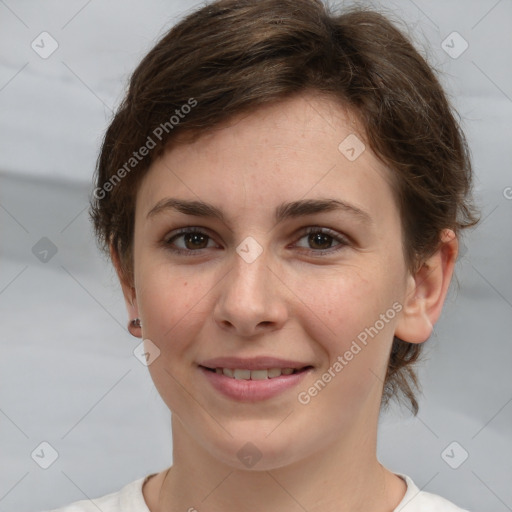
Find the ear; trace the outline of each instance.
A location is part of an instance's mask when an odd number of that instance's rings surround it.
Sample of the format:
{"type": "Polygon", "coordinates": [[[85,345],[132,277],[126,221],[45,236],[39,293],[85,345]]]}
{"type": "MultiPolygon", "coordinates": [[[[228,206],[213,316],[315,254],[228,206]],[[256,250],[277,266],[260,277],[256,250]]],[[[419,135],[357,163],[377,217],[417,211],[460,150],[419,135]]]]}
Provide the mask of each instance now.
{"type": "Polygon", "coordinates": [[[117,249],[111,244],[109,247],[111,259],[113,263],[122,288],[129,319],[128,325],[128,329],[133,336],[140,338],[142,337],[142,328],[133,324],[132,320],[139,318],[139,312],[137,302],[135,289],[131,279],[126,274],[122,266],[117,249]]]}
{"type": "Polygon", "coordinates": [[[458,241],[454,232],[449,229],[444,229],[441,235],[441,245],[437,252],[428,258],[414,276],[410,275],[408,279],[407,292],[402,311],[395,330],[395,336],[404,341],[412,343],[422,343],[430,337],[435,323],[439,319],[453,273],[458,251],[458,241]]]}

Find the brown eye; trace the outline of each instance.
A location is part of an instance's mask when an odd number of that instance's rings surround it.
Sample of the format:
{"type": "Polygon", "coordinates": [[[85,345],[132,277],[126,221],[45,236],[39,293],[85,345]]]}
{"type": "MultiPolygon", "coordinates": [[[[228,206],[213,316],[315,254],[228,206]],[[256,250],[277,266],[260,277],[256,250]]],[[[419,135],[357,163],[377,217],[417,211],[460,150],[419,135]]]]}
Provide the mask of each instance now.
{"type": "Polygon", "coordinates": [[[211,248],[216,246],[210,236],[198,229],[190,228],[182,230],[170,237],[165,242],[165,246],[171,250],[178,253],[188,253],[197,252],[203,249],[211,248]]]}
{"type": "Polygon", "coordinates": [[[209,238],[208,236],[202,233],[198,233],[192,232],[194,233],[187,233],[183,235],[184,245],[185,243],[186,248],[191,250],[195,249],[199,249],[206,248],[209,238]]]}
{"type": "Polygon", "coordinates": [[[332,230],[325,228],[308,228],[303,234],[295,246],[302,248],[311,254],[316,255],[321,255],[335,252],[342,249],[350,244],[349,240],[342,235],[332,230]]]}
{"type": "Polygon", "coordinates": [[[321,232],[316,232],[318,233],[313,233],[308,235],[308,242],[311,248],[316,249],[324,250],[330,248],[334,240],[331,236],[321,232]]]}

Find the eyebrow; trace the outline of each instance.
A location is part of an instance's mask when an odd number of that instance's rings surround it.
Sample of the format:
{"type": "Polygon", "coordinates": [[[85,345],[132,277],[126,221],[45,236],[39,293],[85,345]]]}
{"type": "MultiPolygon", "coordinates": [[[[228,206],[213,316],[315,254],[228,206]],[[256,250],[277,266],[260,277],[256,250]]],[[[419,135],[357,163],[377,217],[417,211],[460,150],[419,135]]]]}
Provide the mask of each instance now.
{"type": "MultiPolygon", "coordinates": [[[[373,224],[373,220],[367,212],[355,206],[343,201],[336,199],[327,198],[325,199],[316,199],[300,200],[281,204],[276,208],[274,218],[275,222],[279,223],[285,220],[318,213],[336,211],[341,211],[349,214],[355,217],[364,223],[369,225],[373,224]]],[[[165,211],[175,211],[186,215],[215,218],[226,224],[228,224],[222,211],[214,205],[202,201],[192,200],[185,200],[173,198],[164,198],[155,205],[147,214],[147,219],[165,211]]]]}

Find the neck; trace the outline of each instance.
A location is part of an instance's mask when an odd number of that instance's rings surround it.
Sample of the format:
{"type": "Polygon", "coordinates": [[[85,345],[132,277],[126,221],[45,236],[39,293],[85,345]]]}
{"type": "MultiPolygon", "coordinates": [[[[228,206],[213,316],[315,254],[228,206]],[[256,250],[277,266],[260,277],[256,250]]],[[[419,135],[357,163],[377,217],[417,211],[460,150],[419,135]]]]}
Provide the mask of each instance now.
{"type": "Polygon", "coordinates": [[[347,512],[366,511],[378,512],[393,510],[401,500],[406,490],[405,483],[398,477],[384,468],[376,459],[376,423],[374,429],[361,428],[356,424],[350,435],[345,434],[322,450],[291,464],[269,470],[241,470],[224,463],[212,455],[187,432],[180,420],[173,416],[172,422],[173,440],[173,465],[166,474],[158,494],[157,506],[151,508],[152,512],[197,511],[203,510],[220,511],[241,509],[248,512],[269,511],[347,512]]]}

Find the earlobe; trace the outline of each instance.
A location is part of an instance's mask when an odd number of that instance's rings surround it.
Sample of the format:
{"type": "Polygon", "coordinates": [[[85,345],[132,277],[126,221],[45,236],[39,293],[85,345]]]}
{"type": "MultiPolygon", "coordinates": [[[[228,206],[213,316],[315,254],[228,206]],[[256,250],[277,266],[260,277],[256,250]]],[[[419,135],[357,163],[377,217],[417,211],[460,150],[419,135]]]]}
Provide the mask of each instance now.
{"type": "Polygon", "coordinates": [[[410,275],[408,279],[407,291],[399,320],[395,332],[395,336],[410,343],[422,343],[430,337],[434,325],[439,319],[452,277],[458,249],[458,241],[453,231],[445,228],[441,236],[441,244],[438,250],[426,260],[414,276],[410,275]]]}
{"type": "Polygon", "coordinates": [[[113,264],[120,282],[129,319],[128,324],[128,330],[134,337],[141,338],[142,336],[142,331],[139,317],[139,313],[135,288],[134,287],[131,281],[126,275],[122,267],[118,252],[110,243],[110,253],[113,264]]]}

